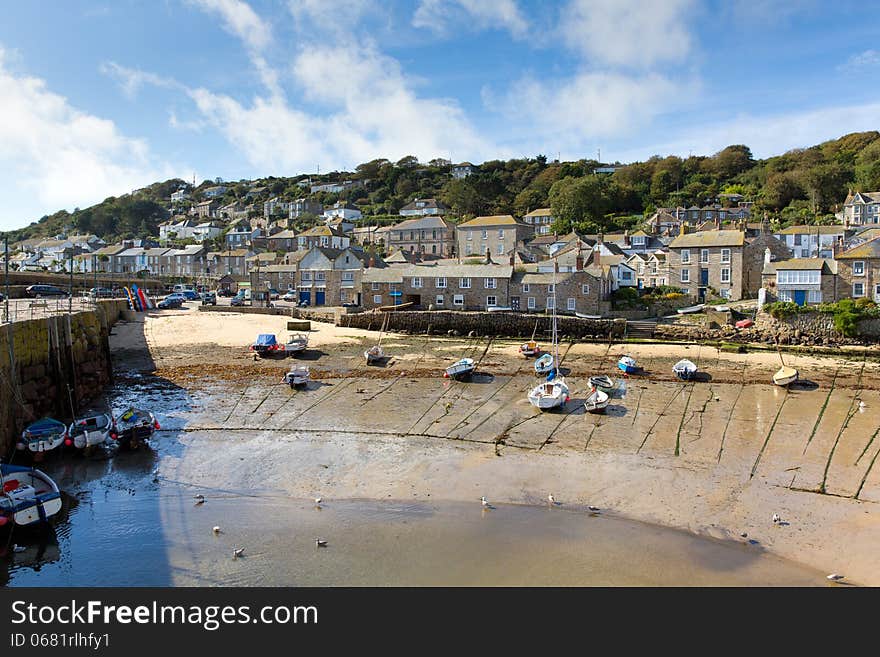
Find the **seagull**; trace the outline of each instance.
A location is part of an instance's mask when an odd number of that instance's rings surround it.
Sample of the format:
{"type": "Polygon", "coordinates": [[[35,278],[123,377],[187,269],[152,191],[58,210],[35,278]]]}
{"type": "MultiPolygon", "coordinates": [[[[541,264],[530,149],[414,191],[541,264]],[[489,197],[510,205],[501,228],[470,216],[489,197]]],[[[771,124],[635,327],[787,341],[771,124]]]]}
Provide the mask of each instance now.
{"type": "Polygon", "coordinates": [[[204,495],[202,494],[197,494],[192,497],[197,500],[204,501],[205,499],[204,495]]]}
{"type": "Polygon", "coordinates": [[[485,496],[481,496],[481,503],[483,507],[488,507],[489,505],[489,503],[485,496]]]}
{"type": "Polygon", "coordinates": [[[233,553],[233,558],[235,559],[243,556],[244,552],[244,548],[240,548],[234,548],[233,553]]]}
{"type": "Polygon", "coordinates": [[[202,497],[202,498],[196,500],[195,505],[196,506],[198,506],[204,504],[206,500],[202,497]]]}
{"type": "Polygon", "coordinates": [[[212,530],[214,534],[218,534],[222,531],[221,530],[219,526],[214,526],[212,529],[212,530]]]}
{"type": "Polygon", "coordinates": [[[781,522],[781,517],[776,513],[774,513],[772,517],[772,521],[773,523],[777,523],[781,522]]]}
{"type": "Polygon", "coordinates": [[[315,539],[316,548],[317,547],[327,547],[327,541],[322,539],[317,538],[319,539],[315,539]]]}
{"type": "Polygon", "coordinates": [[[552,493],[548,495],[548,501],[551,505],[555,505],[556,503],[556,501],[552,493]]]}
{"type": "Polygon", "coordinates": [[[825,578],[831,581],[839,581],[844,579],[844,576],[836,573],[828,574],[825,578]]]}
{"type": "Polygon", "coordinates": [[[599,511],[599,507],[598,507],[591,505],[587,508],[591,511],[599,511]]]}
{"type": "Polygon", "coordinates": [[[315,497],[314,500],[315,505],[319,505],[321,504],[323,500],[322,497],[315,497]]]}

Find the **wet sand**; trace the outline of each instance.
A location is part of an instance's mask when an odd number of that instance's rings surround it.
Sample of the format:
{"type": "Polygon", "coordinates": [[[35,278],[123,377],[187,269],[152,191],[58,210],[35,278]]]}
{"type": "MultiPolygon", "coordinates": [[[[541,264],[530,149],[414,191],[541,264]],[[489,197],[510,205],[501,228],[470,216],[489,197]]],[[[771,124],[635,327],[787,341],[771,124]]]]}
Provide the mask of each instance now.
{"type": "MultiPolygon", "coordinates": [[[[365,367],[362,352],[378,335],[313,322],[309,352],[300,360],[311,367],[315,379],[305,391],[292,391],[278,382],[291,361],[254,361],[245,347],[258,332],[285,334],[286,318],[180,311],[116,326],[111,342],[120,372],[119,387],[165,411],[155,470],[156,485],[171,491],[267,491],[284,499],[385,500],[431,506],[444,518],[448,508],[471,508],[483,494],[497,504],[534,505],[543,511],[550,491],[569,508],[596,505],[613,515],[659,524],[802,563],[812,572],[842,572],[853,582],[880,585],[876,545],[880,544],[880,475],[874,464],[880,452],[880,372],[876,361],[858,352],[847,358],[784,355],[809,381],[788,391],[766,384],[780,362],[776,353],[727,354],[711,348],[658,345],[563,344],[560,351],[573,398],[561,412],[539,414],[524,398],[535,381],[530,362],[518,355],[515,341],[385,335],[382,342],[392,359],[383,367],[365,367]],[[598,373],[613,374],[618,355],[633,354],[647,373],[622,379],[605,416],[582,412],[587,376],[598,373]],[[452,382],[439,377],[443,367],[466,354],[480,361],[472,383],[452,382]],[[709,376],[688,385],[674,380],[670,366],[682,356],[695,361],[709,376]],[[771,523],[773,512],[782,516],[784,523],[771,523]]],[[[652,569],[677,572],[665,557],[644,570],[637,582],[648,583],[652,569]]],[[[604,583],[606,574],[578,581],[604,583]]],[[[547,571],[534,582],[555,582],[547,571]]]]}

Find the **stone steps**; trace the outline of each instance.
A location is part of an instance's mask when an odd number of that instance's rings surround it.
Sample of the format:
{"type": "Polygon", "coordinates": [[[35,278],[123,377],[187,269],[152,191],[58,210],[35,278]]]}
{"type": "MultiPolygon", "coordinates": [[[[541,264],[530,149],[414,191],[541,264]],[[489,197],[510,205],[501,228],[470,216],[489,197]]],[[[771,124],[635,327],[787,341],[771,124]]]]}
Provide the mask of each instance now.
{"type": "Polygon", "coordinates": [[[657,321],[643,320],[637,321],[627,321],[626,330],[626,338],[649,339],[653,337],[655,328],[657,325],[657,321]]]}

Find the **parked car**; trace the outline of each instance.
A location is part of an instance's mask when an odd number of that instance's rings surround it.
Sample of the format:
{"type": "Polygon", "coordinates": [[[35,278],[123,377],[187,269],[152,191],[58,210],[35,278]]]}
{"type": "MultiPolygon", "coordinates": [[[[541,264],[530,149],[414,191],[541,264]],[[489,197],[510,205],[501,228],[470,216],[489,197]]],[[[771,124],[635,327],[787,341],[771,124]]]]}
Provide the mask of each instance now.
{"type": "Polygon", "coordinates": [[[181,294],[188,300],[192,301],[196,301],[200,299],[199,294],[195,290],[189,289],[188,290],[184,290],[181,294]]]}
{"type": "Polygon", "coordinates": [[[287,302],[294,302],[294,303],[298,301],[298,295],[295,290],[290,290],[284,294],[280,299],[287,302]]]}
{"type": "Polygon", "coordinates": [[[102,298],[111,298],[115,296],[114,290],[108,288],[100,287],[94,287],[89,290],[89,297],[93,299],[102,298]]]}
{"type": "Polygon", "coordinates": [[[245,306],[245,299],[244,295],[235,295],[231,300],[231,306],[245,306]]]}
{"type": "Polygon", "coordinates": [[[69,296],[67,291],[61,289],[55,286],[42,284],[28,286],[26,289],[26,294],[31,297],[37,298],[46,297],[65,297],[69,296]]]}
{"type": "Polygon", "coordinates": [[[220,288],[222,289],[218,289],[216,293],[218,297],[232,297],[236,294],[227,288],[220,288]]]}
{"type": "Polygon", "coordinates": [[[212,305],[217,306],[217,298],[215,292],[203,292],[202,295],[202,305],[212,305]]]}
{"type": "Polygon", "coordinates": [[[270,300],[278,300],[280,296],[280,294],[277,290],[273,288],[269,288],[268,291],[269,296],[270,300]]]}
{"type": "Polygon", "coordinates": [[[161,309],[169,309],[182,307],[186,299],[181,293],[172,293],[164,298],[164,299],[157,304],[157,307],[161,309]]]}

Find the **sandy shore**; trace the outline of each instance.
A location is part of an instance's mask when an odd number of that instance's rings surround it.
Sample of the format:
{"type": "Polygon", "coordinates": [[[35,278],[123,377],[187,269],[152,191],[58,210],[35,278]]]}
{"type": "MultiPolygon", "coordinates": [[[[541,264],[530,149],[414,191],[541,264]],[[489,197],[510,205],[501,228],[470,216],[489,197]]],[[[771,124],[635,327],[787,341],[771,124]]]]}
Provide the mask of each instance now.
{"type": "Polygon", "coordinates": [[[524,398],[535,377],[513,342],[386,335],[382,341],[392,358],[384,368],[365,368],[361,352],[378,334],[314,322],[306,361],[317,379],[307,391],[293,392],[277,383],[290,362],[254,360],[245,347],[262,331],[286,335],[286,317],[179,311],[147,317],[146,322],[117,325],[111,342],[119,370],[149,370],[188,391],[189,405],[179,411],[181,449],[162,459],[160,469],[164,478],[190,485],[246,490],[275,490],[299,497],[475,501],[483,494],[495,502],[543,503],[550,492],[568,504],[595,505],[625,516],[732,540],[749,541],[781,556],[870,585],[880,585],[880,514],[880,467],[873,467],[880,451],[880,373],[877,362],[858,355],[848,358],[784,356],[809,382],[789,392],[767,384],[780,359],[773,353],[724,353],[712,348],[653,345],[574,344],[560,346],[573,398],[562,413],[537,413],[524,398]],[[617,357],[626,351],[638,359],[647,374],[622,380],[605,417],[582,412],[587,375],[613,372],[617,357]],[[442,367],[466,354],[481,362],[472,383],[448,382],[439,377],[442,367]],[[675,381],[669,368],[682,356],[696,361],[708,376],[692,385],[675,381]],[[770,521],[777,512],[785,523],[770,521]]]}

